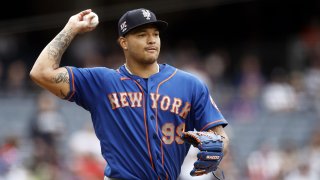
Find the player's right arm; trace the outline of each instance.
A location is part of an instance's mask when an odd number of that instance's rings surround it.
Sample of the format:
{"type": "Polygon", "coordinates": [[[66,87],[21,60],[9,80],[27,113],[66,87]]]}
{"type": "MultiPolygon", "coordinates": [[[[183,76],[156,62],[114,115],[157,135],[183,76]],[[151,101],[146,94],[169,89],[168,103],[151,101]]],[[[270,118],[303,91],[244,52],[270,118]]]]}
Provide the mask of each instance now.
{"type": "Polygon", "coordinates": [[[83,17],[91,12],[90,8],[81,12],[75,15],[71,16],[68,22],[62,30],[42,51],[38,57],[32,68],[30,72],[30,76],[32,80],[38,84],[39,86],[48,90],[57,96],[61,98],[65,98],[68,94],[70,90],[69,81],[69,75],[66,68],[60,67],[60,63],[62,56],[65,51],[77,34],[91,31],[96,27],[89,27],[91,17],[86,20],[83,17]]]}

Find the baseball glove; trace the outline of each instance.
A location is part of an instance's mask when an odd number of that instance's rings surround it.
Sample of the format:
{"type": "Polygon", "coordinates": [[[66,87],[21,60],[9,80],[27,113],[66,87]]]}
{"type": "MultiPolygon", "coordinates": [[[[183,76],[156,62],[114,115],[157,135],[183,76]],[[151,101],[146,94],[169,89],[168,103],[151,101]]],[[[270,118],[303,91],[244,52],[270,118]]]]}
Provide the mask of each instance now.
{"type": "Polygon", "coordinates": [[[193,131],[189,131],[187,132],[183,132],[182,135],[182,139],[191,144],[195,147],[197,147],[200,151],[197,155],[198,160],[194,163],[194,167],[193,169],[190,173],[191,176],[200,176],[207,173],[216,171],[223,157],[223,141],[221,140],[221,136],[216,134],[213,132],[207,132],[205,131],[201,132],[193,131]]]}

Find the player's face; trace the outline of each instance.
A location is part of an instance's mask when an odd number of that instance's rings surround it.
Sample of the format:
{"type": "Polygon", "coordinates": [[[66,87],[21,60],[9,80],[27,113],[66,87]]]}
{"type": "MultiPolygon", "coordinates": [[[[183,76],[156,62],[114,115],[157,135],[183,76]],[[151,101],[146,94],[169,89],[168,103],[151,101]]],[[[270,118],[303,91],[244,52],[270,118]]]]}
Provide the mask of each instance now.
{"type": "Polygon", "coordinates": [[[128,34],[126,35],[127,45],[127,51],[126,56],[127,60],[132,61],[134,61],[138,63],[147,64],[152,64],[156,62],[158,58],[160,52],[160,48],[161,44],[158,30],[155,26],[151,25],[147,25],[133,30],[128,34]]]}

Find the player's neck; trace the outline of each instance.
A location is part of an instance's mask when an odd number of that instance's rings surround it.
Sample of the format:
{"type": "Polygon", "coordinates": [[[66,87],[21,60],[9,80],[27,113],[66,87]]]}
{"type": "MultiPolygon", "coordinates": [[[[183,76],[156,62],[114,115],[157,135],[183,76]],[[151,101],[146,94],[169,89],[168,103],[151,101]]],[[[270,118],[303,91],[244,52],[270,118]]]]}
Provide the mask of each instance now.
{"type": "Polygon", "coordinates": [[[131,74],[144,78],[149,78],[150,76],[159,72],[159,66],[157,62],[154,63],[149,65],[144,65],[134,64],[126,62],[125,65],[126,70],[131,74]]]}

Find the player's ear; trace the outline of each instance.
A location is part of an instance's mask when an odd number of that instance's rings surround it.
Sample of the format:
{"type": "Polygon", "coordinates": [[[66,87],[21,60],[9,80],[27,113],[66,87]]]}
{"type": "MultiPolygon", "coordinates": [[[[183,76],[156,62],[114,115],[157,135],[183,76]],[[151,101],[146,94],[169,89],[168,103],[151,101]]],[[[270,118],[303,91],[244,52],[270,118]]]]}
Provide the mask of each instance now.
{"type": "Polygon", "coordinates": [[[123,48],[122,49],[126,50],[127,48],[127,42],[126,38],[122,37],[119,37],[118,40],[119,45],[123,48]]]}

